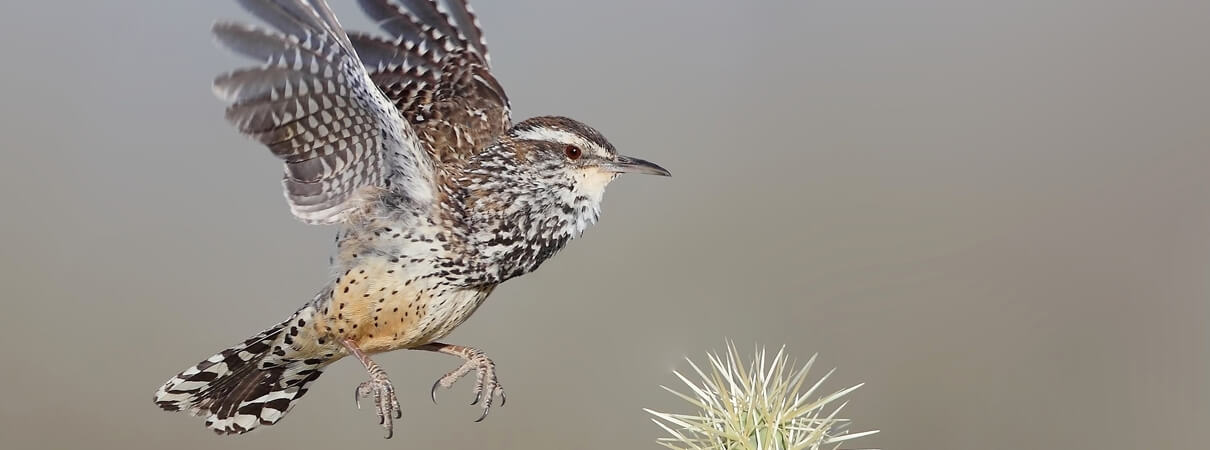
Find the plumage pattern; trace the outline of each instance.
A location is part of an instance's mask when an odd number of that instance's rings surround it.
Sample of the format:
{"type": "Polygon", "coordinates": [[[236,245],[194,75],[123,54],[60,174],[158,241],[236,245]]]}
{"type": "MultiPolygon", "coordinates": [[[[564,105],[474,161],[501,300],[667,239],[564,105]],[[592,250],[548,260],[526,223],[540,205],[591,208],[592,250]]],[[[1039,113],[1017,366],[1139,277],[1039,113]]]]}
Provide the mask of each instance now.
{"type": "Polygon", "coordinates": [[[309,384],[319,377],[324,367],[332,362],[334,353],[324,357],[294,345],[315,337],[307,336],[306,317],[313,315],[313,309],[308,307],[298,312],[286,321],[272,327],[185,370],[165,383],[155,394],[156,403],[163,409],[171,411],[183,411],[206,417],[205,426],[220,434],[240,434],[262,425],[271,425],[278,422],[308,390],[309,384]]]}
{"type": "Polygon", "coordinates": [[[386,0],[359,0],[362,7],[379,26],[394,38],[387,39],[355,32],[350,38],[362,61],[370,70],[370,76],[422,138],[439,171],[457,173],[472,155],[483,149],[506,130],[510,124],[509,101],[502,87],[490,72],[486,43],[473,14],[466,2],[455,0],[439,4],[430,0],[408,0],[401,6],[386,0]]]}
{"type": "Polygon", "coordinates": [[[369,77],[342,28],[324,2],[291,0],[242,0],[247,9],[274,27],[275,31],[247,25],[220,23],[213,30],[219,42],[233,51],[264,62],[260,67],[241,69],[215,79],[215,94],[231,103],[226,116],[241,131],[267,145],[274,154],[285,161],[285,191],[293,213],[307,223],[331,223],[344,221],[350,211],[358,207],[368,190],[392,184],[411,201],[422,205],[431,201],[433,185],[432,164],[412,128],[404,123],[369,77]]]}
{"type": "Polygon", "coordinates": [[[323,286],[315,298],[287,320],[181,372],[156,391],[155,402],[162,408],[206,417],[206,426],[221,434],[238,434],[280,421],[327,365],[350,355],[362,362],[371,378],[357,387],[357,396],[370,398],[388,437],[400,412],[394,388],[385,372],[369,355],[400,349],[435,351],[464,359],[462,365],[439,379],[432,389],[448,388],[464,375],[474,372],[476,401],[482,409],[481,421],[504,394],[491,360],[479,349],[437,342],[469,318],[500,283],[535,270],[598,219],[604,187],[622,172],[668,175],[656,165],[620,155],[600,133],[572,119],[551,116],[528,119],[512,127],[507,96],[490,71],[486,45],[474,14],[463,0],[360,0],[362,8],[390,37],[345,33],[323,0],[240,0],[244,7],[272,28],[220,23],[213,30],[220,43],[238,53],[262,61],[263,65],[236,70],[215,80],[215,92],[230,104],[226,115],[239,130],[262,143],[285,163],[285,192],[292,212],[306,223],[339,223],[338,252],[331,262],[335,277],[323,286]]]}

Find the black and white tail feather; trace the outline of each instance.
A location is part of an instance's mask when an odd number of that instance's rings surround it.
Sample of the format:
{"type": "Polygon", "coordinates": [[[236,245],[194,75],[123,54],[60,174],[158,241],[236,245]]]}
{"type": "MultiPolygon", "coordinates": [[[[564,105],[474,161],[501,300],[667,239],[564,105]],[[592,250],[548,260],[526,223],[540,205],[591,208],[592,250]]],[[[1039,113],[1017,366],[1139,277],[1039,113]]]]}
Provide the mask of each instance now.
{"type": "Polygon", "coordinates": [[[205,416],[205,426],[220,434],[241,434],[263,425],[276,424],[307,391],[309,384],[319,377],[324,367],[334,361],[331,354],[328,358],[302,358],[293,342],[304,328],[306,316],[314,311],[308,306],[288,320],[272,327],[185,370],[165,383],[155,394],[155,404],[168,411],[184,411],[197,416],[205,416]]]}

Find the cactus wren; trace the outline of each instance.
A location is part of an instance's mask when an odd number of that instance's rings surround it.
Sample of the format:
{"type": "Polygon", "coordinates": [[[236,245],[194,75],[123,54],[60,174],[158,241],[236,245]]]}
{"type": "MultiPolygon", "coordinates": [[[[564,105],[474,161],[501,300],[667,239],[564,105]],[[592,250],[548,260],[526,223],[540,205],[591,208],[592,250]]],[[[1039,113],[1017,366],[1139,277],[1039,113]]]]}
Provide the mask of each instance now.
{"type": "Polygon", "coordinates": [[[215,94],[230,103],[225,116],[243,133],[264,144],[285,163],[284,192],[292,213],[306,224],[339,224],[337,255],[332,262],[335,277],[309,302],[286,320],[181,372],[156,391],[155,401],[161,408],[205,417],[205,425],[220,434],[238,434],[280,421],[327,365],[352,354],[365,366],[370,378],[356,388],[355,399],[371,399],[389,439],[400,410],[391,382],[369,355],[399,349],[427,350],[461,357],[465,363],[437,380],[431,394],[473,371],[478,379],[473,392],[485,418],[496,397],[505,402],[492,361],[478,349],[437,342],[470,317],[498,284],[534,270],[597,220],[604,188],[621,173],[669,175],[661,166],[622,155],[596,130],[567,117],[539,117],[511,124],[508,98],[490,70],[488,54],[476,17],[463,0],[359,0],[361,7],[391,38],[345,32],[323,0],[240,0],[242,5],[271,28],[221,22],[212,29],[220,45],[264,63],[219,76],[214,83],[215,94]]]}

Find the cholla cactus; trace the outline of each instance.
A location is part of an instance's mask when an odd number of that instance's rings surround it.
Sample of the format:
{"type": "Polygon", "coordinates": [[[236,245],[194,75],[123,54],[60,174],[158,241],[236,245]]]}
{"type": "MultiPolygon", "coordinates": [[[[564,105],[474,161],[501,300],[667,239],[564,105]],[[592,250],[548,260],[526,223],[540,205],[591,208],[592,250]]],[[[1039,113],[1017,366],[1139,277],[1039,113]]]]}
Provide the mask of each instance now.
{"type": "Polygon", "coordinates": [[[802,368],[796,369],[782,347],[767,366],[765,349],[756,349],[754,360],[747,365],[741,361],[733,344],[728,341],[725,359],[714,353],[708,354],[711,369],[708,375],[691,360],[688,361],[700,379],[696,384],[678,372],[673,372],[692,390],[692,396],[661,386],[699,409],[696,415],[662,413],[645,409],[655,416],[654,421],[672,436],[658,439],[660,444],[672,449],[715,450],[785,450],[837,448],[840,442],[876,433],[877,430],[855,433],[847,433],[848,421],[835,416],[846,404],[842,403],[827,412],[828,406],[862,385],[858,385],[811,400],[812,396],[834,370],[827,373],[804,391],[808,372],[815,360],[813,355],[802,368]]]}

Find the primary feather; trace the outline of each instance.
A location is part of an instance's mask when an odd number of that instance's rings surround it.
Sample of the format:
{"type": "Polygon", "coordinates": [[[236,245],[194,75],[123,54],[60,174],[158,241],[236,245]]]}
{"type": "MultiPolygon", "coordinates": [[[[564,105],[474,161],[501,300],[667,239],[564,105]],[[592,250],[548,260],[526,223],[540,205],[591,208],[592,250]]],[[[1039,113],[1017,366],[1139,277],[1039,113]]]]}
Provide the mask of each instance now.
{"type": "Polygon", "coordinates": [[[421,209],[432,201],[434,185],[433,164],[413,128],[406,123],[370,77],[346,34],[324,2],[296,0],[241,0],[241,4],[260,19],[273,26],[273,30],[241,24],[219,23],[213,29],[219,43],[242,55],[262,61],[262,66],[242,69],[216,78],[214,86],[217,96],[231,102],[226,116],[240,131],[267,145],[272,152],[286,162],[283,184],[293,214],[307,223],[334,223],[343,221],[379,188],[388,188],[421,209]]]}

